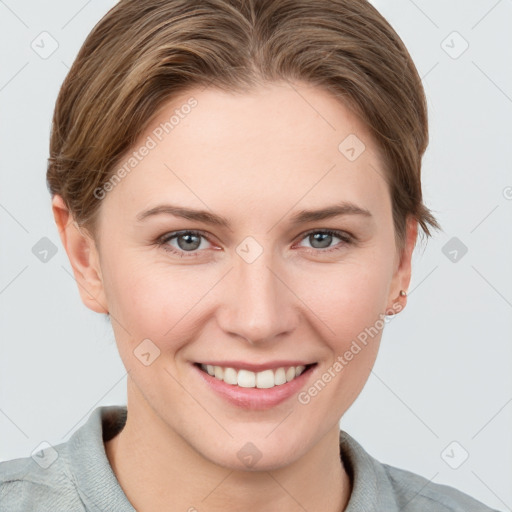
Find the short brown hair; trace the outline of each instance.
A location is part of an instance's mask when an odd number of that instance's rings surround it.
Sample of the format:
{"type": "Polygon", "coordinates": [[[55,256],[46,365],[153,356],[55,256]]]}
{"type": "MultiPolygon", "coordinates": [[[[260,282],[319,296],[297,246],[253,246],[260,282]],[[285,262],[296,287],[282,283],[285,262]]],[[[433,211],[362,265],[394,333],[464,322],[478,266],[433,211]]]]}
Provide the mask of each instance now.
{"type": "Polygon", "coordinates": [[[61,195],[77,223],[94,235],[97,216],[101,202],[93,192],[108,181],[115,172],[115,165],[146,129],[156,112],[175,96],[193,86],[210,84],[225,90],[245,92],[262,81],[299,80],[327,90],[355,112],[369,128],[381,152],[391,197],[397,246],[404,247],[407,216],[413,215],[426,235],[430,237],[429,225],[438,230],[440,226],[422,199],[421,160],[428,143],[428,125],[426,100],[420,77],[402,40],[377,10],[367,0],[121,0],[96,25],[83,44],[59,92],[54,113],[46,182],[52,195],[61,195]]]}

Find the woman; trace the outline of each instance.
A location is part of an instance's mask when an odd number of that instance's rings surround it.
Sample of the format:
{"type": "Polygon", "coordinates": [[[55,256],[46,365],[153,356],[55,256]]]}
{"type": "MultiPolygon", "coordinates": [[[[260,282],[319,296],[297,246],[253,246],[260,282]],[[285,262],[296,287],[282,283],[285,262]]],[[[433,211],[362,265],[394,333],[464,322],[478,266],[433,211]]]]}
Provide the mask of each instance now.
{"type": "MultiPolygon", "coordinates": [[[[98,407],[70,440],[52,449],[60,456],[50,464],[22,458],[0,464],[2,507],[8,510],[214,511],[219,510],[425,511],[454,510],[489,511],[486,506],[463,493],[377,461],[339,427],[339,420],[361,391],[374,364],[385,323],[405,307],[418,226],[428,236],[439,224],[422,200],[420,164],[428,139],[425,97],[417,71],[399,36],[369,3],[350,0],[121,0],[96,26],[83,45],[61,89],[55,110],[47,176],[55,219],[85,306],[110,317],[120,355],[128,373],[128,407],[98,407]]],[[[51,461],[50,449],[41,452],[41,461],[51,461]]]]}

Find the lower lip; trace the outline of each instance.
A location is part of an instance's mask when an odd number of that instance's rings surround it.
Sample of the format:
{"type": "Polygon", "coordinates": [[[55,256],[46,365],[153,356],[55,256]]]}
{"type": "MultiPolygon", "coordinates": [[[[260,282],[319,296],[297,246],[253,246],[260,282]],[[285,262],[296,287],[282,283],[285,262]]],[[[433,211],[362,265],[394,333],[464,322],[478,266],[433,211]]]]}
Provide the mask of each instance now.
{"type": "Polygon", "coordinates": [[[283,402],[295,394],[305,385],[306,381],[315,370],[316,365],[310,367],[299,376],[287,383],[269,388],[246,388],[235,385],[231,385],[213,377],[200,369],[197,365],[193,365],[193,367],[212,390],[230,403],[240,408],[252,410],[263,410],[271,408],[283,402]]]}

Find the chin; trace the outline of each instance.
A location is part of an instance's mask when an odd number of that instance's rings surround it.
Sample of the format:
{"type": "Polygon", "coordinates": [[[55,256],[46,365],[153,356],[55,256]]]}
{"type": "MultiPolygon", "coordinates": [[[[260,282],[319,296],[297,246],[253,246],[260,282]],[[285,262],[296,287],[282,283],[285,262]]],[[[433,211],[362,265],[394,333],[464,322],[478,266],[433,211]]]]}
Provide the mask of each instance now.
{"type": "MultiPolygon", "coordinates": [[[[274,433],[268,435],[276,425],[269,429],[267,423],[264,429],[251,429],[254,434],[247,432],[243,435],[237,435],[229,439],[218,438],[218,444],[209,444],[205,446],[196,446],[196,450],[205,458],[217,465],[233,471],[270,471],[285,467],[296,461],[309,449],[305,439],[295,439],[293,435],[284,430],[274,437],[274,433]]],[[[298,434],[295,428],[293,433],[298,434]]]]}

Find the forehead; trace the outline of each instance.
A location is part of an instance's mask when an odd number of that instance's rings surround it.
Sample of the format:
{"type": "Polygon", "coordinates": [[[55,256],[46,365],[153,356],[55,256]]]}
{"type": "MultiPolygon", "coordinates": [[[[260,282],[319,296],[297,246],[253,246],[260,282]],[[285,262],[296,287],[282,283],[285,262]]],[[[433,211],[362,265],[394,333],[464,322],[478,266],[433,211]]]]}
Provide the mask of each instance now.
{"type": "Polygon", "coordinates": [[[328,92],[310,85],[283,82],[259,87],[249,92],[228,92],[213,88],[190,89],[161,108],[139,140],[121,162],[129,172],[107,197],[107,202],[114,203],[126,213],[156,204],[166,199],[175,202],[179,198],[185,206],[195,207],[214,206],[228,210],[230,205],[244,205],[254,212],[266,205],[282,205],[283,210],[300,201],[300,207],[318,206],[318,201],[338,202],[345,199],[384,210],[390,206],[380,154],[366,126],[354,113],[328,92]]]}

